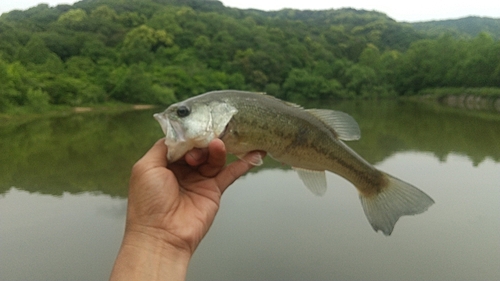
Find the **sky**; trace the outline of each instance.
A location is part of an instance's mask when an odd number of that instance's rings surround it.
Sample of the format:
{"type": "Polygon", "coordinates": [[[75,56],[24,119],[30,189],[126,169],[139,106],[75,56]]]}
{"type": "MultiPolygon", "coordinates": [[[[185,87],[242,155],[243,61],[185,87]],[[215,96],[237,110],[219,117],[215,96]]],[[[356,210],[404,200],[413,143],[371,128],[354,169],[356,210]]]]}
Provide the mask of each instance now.
{"type": "MultiPolygon", "coordinates": [[[[336,9],[349,7],[357,9],[374,10],[381,12],[398,21],[414,22],[423,21],[453,19],[471,16],[475,16],[500,18],[500,1],[496,0],[477,0],[473,1],[469,0],[464,1],[452,0],[420,0],[416,1],[386,0],[313,0],[301,1],[279,0],[222,0],[225,6],[243,9],[250,8],[269,11],[270,10],[279,10],[285,8],[291,8],[303,10],[313,10],[336,9]]],[[[45,3],[51,6],[55,6],[59,4],[74,4],[77,0],[1,0],[0,9],[0,13],[6,12],[16,9],[25,10],[41,3],[45,3]]]]}

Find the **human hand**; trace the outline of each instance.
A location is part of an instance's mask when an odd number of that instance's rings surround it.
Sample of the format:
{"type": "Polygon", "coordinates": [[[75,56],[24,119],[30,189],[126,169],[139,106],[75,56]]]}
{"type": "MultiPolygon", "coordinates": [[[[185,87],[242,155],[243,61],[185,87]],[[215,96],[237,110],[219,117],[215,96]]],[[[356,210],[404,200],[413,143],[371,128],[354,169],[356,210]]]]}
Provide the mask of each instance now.
{"type": "Polygon", "coordinates": [[[226,153],[223,141],[216,139],[209,144],[208,149],[196,149],[189,152],[185,155],[184,160],[168,164],[166,158],[167,148],[161,139],[133,166],[130,182],[125,236],[111,277],[132,278],[131,271],[147,273],[149,280],[154,280],[151,274],[156,271],[155,276],[177,276],[179,281],[184,278],[190,257],[209,229],[218,210],[221,196],[228,186],[252,167],[251,163],[259,162],[254,159],[265,156],[263,152],[253,152],[248,154],[241,160],[236,161],[226,166],[226,153]]]}

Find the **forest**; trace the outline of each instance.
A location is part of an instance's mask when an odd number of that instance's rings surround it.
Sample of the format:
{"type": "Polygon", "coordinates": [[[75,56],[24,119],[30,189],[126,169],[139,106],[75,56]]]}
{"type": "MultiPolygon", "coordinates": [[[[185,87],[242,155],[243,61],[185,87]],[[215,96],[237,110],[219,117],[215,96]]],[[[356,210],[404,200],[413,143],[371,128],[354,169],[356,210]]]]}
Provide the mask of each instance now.
{"type": "Polygon", "coordinates": [[[84,0],[71,5],[61,5],[54,7],[42,4],[24,11],[16,10],[0,15],[0,113],[16,112],[19,108],[41,112],[56,106],[85,106],[116,102],[136,104],[151,104],[166,105],[210,90],[227,89],[261,91],[290,101],[333,99],[375,99],[422,95],[434,89],[479,89],[476,93],[500,95],[500,42],[497,36],[484,31],[473,35],[459,32],[431,32],[429,25],[417,27],[408,23],[399,23],[379,12],[348,9],[316,11],[306,11],[286,9],[272,12],[227,8],[219,1],[184,0],[84,0]]]}

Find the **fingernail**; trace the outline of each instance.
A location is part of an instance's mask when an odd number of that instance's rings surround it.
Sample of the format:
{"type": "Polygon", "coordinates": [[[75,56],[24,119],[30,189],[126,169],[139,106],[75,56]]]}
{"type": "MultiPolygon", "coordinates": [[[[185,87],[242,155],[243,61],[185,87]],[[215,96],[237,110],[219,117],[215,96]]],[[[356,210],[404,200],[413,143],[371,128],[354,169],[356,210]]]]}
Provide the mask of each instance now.
{"type": "Polygon", "coordinates": [[[192,150],[188,152],[188,155],[194,160],[199,160],[201,157],[201,153],[197,150],[192,150]]]}

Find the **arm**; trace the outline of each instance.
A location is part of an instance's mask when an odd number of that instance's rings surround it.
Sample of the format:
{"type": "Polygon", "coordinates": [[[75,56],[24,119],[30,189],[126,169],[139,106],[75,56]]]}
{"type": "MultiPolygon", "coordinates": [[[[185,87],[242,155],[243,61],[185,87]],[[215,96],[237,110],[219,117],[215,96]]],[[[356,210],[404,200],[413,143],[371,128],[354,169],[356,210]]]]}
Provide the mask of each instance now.
{"type": "Polygon", "coordinates": [[[252,167],[250,163],[256,157],[263,157],[263,152],[251,152],[242,160],[238,160],[226,166],[226,152],[223,142],[218,139],[211,142],[206,150],[195,149],[187,153],[184,160],[167,164],[166,156],[167,148],[160,139],[133,167],[130,181],[125,232],[121,247],[112,272],[110,280],[184,280],[191,256],[209,229],[218,210],[221,196],[228,186],[252,167]]]}

